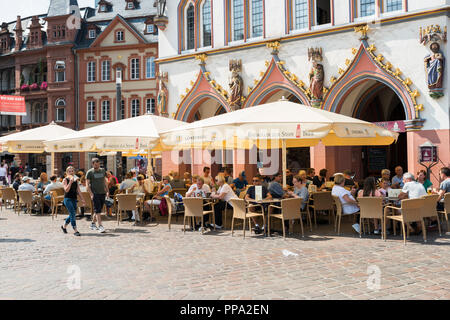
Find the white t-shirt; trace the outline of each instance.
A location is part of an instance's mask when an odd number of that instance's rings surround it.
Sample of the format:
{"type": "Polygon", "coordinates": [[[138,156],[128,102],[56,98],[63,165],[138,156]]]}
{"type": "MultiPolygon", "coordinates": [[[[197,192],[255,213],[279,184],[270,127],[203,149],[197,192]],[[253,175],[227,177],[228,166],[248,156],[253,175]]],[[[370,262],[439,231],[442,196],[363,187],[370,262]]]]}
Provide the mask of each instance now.
{"type": "Polygon", "coordinates": [[[217,192],[218,195],[225,193],[225,197],[221,200],[228,202],[229,200],[238,198],[234,191],[232,189],[229,185],[225,183],[225,184],[220,187],[217,192]]]}
{"type": "Polygon", "coordinates": [[[4,167],[0,167],[0,176],[5,177],[7,176],[7,168],[5,165],[4,167]]]}
{"type": "Polygon", "coordinates": [[[24,183],[19,186],[18,191],[30,191],[34,192],[35,191],[35,187],[32,185],[28,183],[24,183]]]}
{"type": "Polygon", "coordinates": [[[58,189],[64,188],[63,184],[59,182],[52,182],[48,185],[47,185],[43,193],[45,195],[49,193],[49,192],[53,190],[58,189]]]}
{"type": "Polygon", "coordinates": [[[408,194],[408,198],[411,199],[417,199],[425,195],[427,195],[427,193],[425,189],[421,183],[415,181],[412,181],[405,183],[403,187],[402,192],[408,194]]]}
{"type": "Polygon", "coordinates": [[[345,195],[348,195],[350,199],[355,200],[350,191],[346,190],[345,188],[338,185],[335,185],[332,189],[332,195],[339,197],[340,201],[341,201],[343,214],[352,214],[357,212],[360,210],[358,206],[354,204],[350,203],[347,203],[344,198],[345,195]]]}
{"type": "Polygon", "coordinates": [[[186,192],[186,197],[189,193],[189,196],[202,197],[206,197],[206,193],[210,193],[211,191],[210,187],[206,184],[203,184],[202,188],[200,189],[199,189],[197,184],[193,184],[189,189],[187,193],[186,192]]]}

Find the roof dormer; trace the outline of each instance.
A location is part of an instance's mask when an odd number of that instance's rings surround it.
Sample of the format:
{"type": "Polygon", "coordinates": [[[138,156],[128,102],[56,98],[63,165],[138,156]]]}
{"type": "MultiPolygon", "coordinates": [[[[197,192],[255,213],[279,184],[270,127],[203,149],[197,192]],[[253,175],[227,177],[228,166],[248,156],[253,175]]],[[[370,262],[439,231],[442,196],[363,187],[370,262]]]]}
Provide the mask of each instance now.
{"type": "Polygon", "coordinates": [[[103,13],[112,11],[112,7],[113,7],[112,3],[105,0],[100,0],[98,4],[98,11],[99,13],[103,13]]]}
{"type": "Polygon", "coordinates": [[[11,34],[8,28],[8,24],[6,23],[2,23],[0,33],[0,52],[6,52],[10,51],[11,47],[11,34]]]}
{"type": "Polygon", "coordinates": [[[125,0],[126,4],[126,5],[125,9],[127,10],[131,10],[138,9],[139,2],[136,0],[125,0]]]}
{"type": "Polygon", "coordinates": [[[28,37],[27,46],[29,48],[41,47],[43,44],[43,33],[41,24],[38,17],[37,16],[33,16],[31,22],[31,24],[28,29],[30,30],[29,33],[28,37]]]}

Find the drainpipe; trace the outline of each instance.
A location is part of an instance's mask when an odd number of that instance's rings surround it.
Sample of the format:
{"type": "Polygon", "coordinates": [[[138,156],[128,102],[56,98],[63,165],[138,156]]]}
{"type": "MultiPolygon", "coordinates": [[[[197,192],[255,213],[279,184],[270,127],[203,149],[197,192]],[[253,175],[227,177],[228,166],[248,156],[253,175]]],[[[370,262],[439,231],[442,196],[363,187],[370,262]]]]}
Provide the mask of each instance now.
{"type": "Polygon", "coordinates": [[[77,132],[80,128],[79,121],[79,109],[80,111],[79,104],[79,63],[78,59],[79,57],[76,50],[74,50],[75,62],[75,129],[77,132]]]}

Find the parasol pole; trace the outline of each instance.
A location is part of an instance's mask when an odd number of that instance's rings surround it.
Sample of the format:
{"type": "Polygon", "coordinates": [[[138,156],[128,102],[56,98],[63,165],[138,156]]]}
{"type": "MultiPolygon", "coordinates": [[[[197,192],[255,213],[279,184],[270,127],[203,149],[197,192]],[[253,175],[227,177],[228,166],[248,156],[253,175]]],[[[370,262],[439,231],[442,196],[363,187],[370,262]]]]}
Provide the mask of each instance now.
{"type": "Polygon", "coordinates": [[[282,162],[283,180],[283,188],[286,188],[287,186],[286,170],[287,168],[286,157],[287,159],[286,145],[286,141],[284,138],[282,141],[282,162]]]}
{"type": "Polygon", "coordinates": [[[55,173],[55,153],[53,152],[51,152],[51,174],[49,175],[54,175],[55,173]]]}

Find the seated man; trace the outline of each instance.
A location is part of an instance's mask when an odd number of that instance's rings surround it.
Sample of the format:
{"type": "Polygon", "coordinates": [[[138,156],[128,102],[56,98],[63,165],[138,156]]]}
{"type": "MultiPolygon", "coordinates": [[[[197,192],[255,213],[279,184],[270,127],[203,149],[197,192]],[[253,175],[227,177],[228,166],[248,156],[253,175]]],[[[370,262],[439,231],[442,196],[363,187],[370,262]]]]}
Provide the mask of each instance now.
{"type": "Polygon", "coordinates": [[[186,197],[200,197],[205,198],[207,194],[211,192],[211,190],[209,186],[205,184],[203,178],[199,177],[198,179],[197,177],[197,183],[192,185],[189,189],[186,194],[186,197]]]}
{"type": "Polygon", "coordinates": [[[345,170],[343,173],[343,174],[345,178],[345,182],[344,187],[351,187],[355,185],[355,183],[353,179],[354,174],[353,173],[351,170],[345,170]]]}
{"type": "Polygon", "coordinates": [[[281,199],[285,196],[285,192],[282,187],[281,184],[283,178],[281,173],[279,173],[274,176],[274,180],[269,184],[268,190],[272,196],[272,197],[277,199],[281,199]]]}
{"type": "MultiPolygon", "coordinates": [[[[407,173],[403,174],[403,187],[401,192],[398,196],[399,200],[410,199],[418,199],[427,194],[422,184],[416,181],[413,174],[407,172],[407,173]]],[[[418,234],[421,229],[420,224],[412,223],[411,226],[407,224],[409,229],[413,231],[413,233],[418,234]]]]}
{"type": "Polygon", "coordinates": [[[50,184],[47,185],[43,192],[44,196],[44,203],[49,209],[51,205],[51,198],[50,191],[52,191],[58,189],[62,189],[64,188],[63,184],[58,181],[57,182],[57,177],[58,176],[54,175],[50,177],[50,184]]]}
{"type": "Polygon", "coordinates": [[[403,188],[404,184],[403,170],[401,166],[397,166],[395,169],[395,171],[396,175],[392,178],[392,183],[391,187],[394,189],[399,189],[403,188]]]}
{"type": "Polygon", "coordinates": [[[35,190],[35,187],[29,183],[31,179],[30,177],[26,176],[22,178],[22,182],[24,182],[18,187],[18,191],[32,191],[34,194],[35,190]]]}
{"type": "Polygon", "coordinates": [[[436,208],[440,211],[444,211],[444,204],[442,201],[446,193],[450,193],[450,168],[446,167],[445,167],[440,170],[440,177],[442,182],[441,183],[439,189],[434,189],[432,193],[439,194],[438,203],[438,207],[436,208]]]}
{"type": "MultiPolygon", "coordinates": [[[[257,174],[253,179],[253,186],[249,187],[246,194],[245,199],[246,201],[255,200],[256,198],[256,186],[261,186],[262,188],[262,199],[264,200],[271,199],[272,197],[270,193],[266,187],[262,185],[262,179],[261,175],[257,174]]],[[[255,234],[260,234],[264,229],[264,225],[262,229],[257,222],[256,224],[255,218],[252,218],[253,222],[255,226],[254,230],[255,234]]]]}
{"type": "Polygon", "coordinates": [[[133,174],[130,172],[128,172],[125,177],[125,178],[120,185],[119,189],[122,191],[129,189],[135,185],[137,181],[133,180],[133,174]]]}
{"type": "Polygon", "coordinates": [[[244,171],[242,171],[239,175],[239,177],[233,180],[232,184],[233,184],[236,189],[236,194],[238,195],[243,191],[244,191],[248,184],[247,180],[246,179],[246,175],[244,171]]]}

